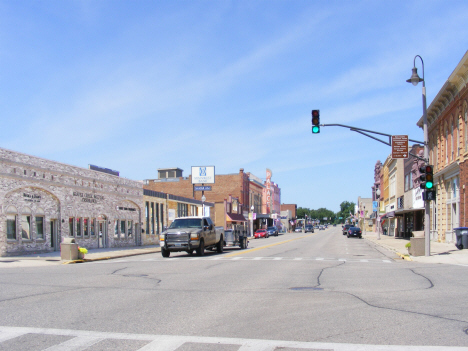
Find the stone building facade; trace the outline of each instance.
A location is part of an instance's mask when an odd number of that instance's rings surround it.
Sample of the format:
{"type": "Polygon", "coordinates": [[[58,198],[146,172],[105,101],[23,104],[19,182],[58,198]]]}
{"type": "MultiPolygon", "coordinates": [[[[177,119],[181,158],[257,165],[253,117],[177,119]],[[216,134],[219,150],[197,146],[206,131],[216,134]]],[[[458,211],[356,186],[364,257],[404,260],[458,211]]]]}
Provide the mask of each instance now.
{"type": "Polygon", "coordinates": [[[141,231],[143,200],[143,184],[114,175],[64,164],[0,148],[0,255],[4,256],[43,252],[58,251],[63,238],[74,238],[80,246],[88,248],[121,247],[141,245],[141,231]]]}

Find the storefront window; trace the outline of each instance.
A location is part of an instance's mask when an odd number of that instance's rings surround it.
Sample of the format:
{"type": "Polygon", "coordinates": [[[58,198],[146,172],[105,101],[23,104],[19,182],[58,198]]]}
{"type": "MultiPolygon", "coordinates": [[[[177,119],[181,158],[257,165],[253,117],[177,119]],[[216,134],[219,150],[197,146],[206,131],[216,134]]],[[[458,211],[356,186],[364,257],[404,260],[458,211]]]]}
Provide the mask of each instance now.
{"type": "Polygon", "coordinates": [[[81,228],[81,217],[77,217],[76,220],[76,224],[77,228],[76,235],[77,237],[81,237],[82,233],[81,228]]]}
{"type": "Polygon", "coordinates": [[[128,237],[132,237],[133,235],[133,221],[128,221],[127,225],[127,229],[128,237]]]}
{"type": "Polygon", "coordinates": [[[44,218],[42,217],[35,217],[36,225],[36,231],[37,239],[44,239],[44,218]]]}
{"type": "Polygon", "coordinates": [[[93,218],[91,219],[91,223],[90,232],[91,236],[95,236],[95,219],[93,218]]]}
{"type": "Polygon", "coordinates": [[[10,214],[8,214],[7,217],[7,239],[10,240],[16,240],[16,215],[10,214]]]}
{"type": "Polygon", "coordinates": [[[88,236],[89,232],[88,229],[88,225],[89,223],[88,218],[84,218],[83,220],[83,224],[84,236],[88,236]]]}
{"type": "Polygon", "coordinates": [[[125,237],[126,230],[125,229],[125,225],[126,221],[125,220],[121,220],[120,223],[120,232],[123,238],[124,237],[125,237]]]}
{"type": "Polygon", "coordinates": [[[22,218],[21,226],[22,230],[22,238],[26,240],[30,240],[31,239],[30,234],[31,220],[31,216],[27,215],[23,215],[22,218]]]}
{"type": "Polygon", "coordinates": [[[120,221],[116,220],[114,222],[114,238],[118,238],[119,236],[118,230],[119,228],[118,229],[119,222],[120,221]]]}
{"type": "Polygon", "coordinates": [[[74,226],[74,219],[75,218],[71,217],[69,219],[69,236],[73,237],[75,235],[74,226]]]}

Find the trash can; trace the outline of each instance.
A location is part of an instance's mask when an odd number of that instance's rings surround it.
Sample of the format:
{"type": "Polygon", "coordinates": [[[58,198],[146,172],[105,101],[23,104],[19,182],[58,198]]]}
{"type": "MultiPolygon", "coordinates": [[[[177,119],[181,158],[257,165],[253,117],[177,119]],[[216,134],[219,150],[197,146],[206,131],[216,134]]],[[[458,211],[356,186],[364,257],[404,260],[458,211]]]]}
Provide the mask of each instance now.
{"type": "Polygon", "coordinates": [[[461,227],[457,228],[454,228],[456,235],[456,247],[461,250],[462,249],[468,249],[468,227],[461,227]]]}
{"type": "Polygon", "coordinates": [[[79,256],[78,245],[75,241],[75,239],[73,238],[63,238],[63,240],[61,244],[61,260],[77,260],[79,256]]]}

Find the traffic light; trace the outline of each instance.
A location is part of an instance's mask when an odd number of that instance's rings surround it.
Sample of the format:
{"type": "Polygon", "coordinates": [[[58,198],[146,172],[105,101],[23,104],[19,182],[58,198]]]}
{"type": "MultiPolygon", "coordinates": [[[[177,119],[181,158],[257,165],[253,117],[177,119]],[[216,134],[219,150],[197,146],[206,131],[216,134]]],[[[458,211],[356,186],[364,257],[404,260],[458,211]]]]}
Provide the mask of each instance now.
{"type": "Polygon", "coordinates": [[[312,110],[312,132],[313,134],[320,133],[320,114],[319,110],[312,110]]]}
{"type": "Polygon", "coordinates": [[[421,174],[420,177],[421,182],[420,187],[421,189],[425,190],[423,193],[423,200],[428,201],[435,200],[436,198],[436,192],[434,188],[433,167],[432,165],[427,165],[419,168],[421,174]]]}

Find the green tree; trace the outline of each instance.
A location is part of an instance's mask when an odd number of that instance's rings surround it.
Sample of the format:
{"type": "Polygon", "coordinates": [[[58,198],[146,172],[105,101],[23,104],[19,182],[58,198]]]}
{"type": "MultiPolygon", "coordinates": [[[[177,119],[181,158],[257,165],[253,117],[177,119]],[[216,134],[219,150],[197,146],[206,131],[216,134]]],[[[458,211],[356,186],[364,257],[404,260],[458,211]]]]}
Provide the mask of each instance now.
{"type": "Polygon", "coordinates": [[[337,217],[342,217],[341,222],[344,222],[345,219],[350,216],[350,212],[352,214],[354,214],[355,204],[354,202],[344,201],[340,204],[340,210],[337,214],[337,217]]]}

